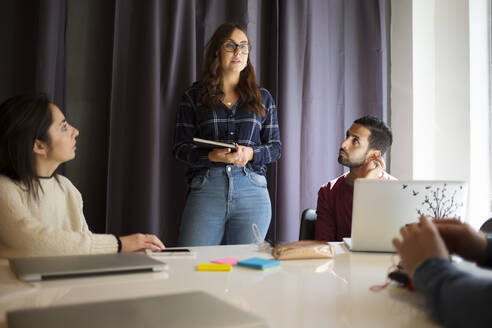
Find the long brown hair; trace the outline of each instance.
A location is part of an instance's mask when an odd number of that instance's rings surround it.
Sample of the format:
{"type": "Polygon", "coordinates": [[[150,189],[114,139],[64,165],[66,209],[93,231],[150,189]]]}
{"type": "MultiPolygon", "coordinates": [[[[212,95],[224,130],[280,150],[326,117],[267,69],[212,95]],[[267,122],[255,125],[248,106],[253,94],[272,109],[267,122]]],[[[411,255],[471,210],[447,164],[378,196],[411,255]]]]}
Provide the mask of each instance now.
{"type": "MultiPolygon", "coordinates": [[[[244,28],[235,23],[224,23],[218,27],[207,44],[202,76],[199,89],[198,100],[203,106],[212,110],[220,106],[221,102],[224,97],[224,93],[222,90],[222,73],[220,61],[220,49],[223,45],[230,37],[234,30],[238,29],[244,33],[248,39],[249,44],[250,40],[244,28]]],[[[261,103],[262,97],[256,81],[256,77],[254,68],[251,63],[248,55],[246,67],[240,73],[240,78],[235,90],[248,110],[265,117],[265,110],[261,103]]]]}
{"type": "Polygon", "coordinates": [[[4,101],[0,106],[0,174],[6,175],[13,180],[21,183],[32,196],[36,199],[38,198],[38,187],[42,190],[41,184],[36,171],[36,163],[33,148],[36,139],[43,141],[50,145],[51,141],[48,132],[48,130],[52,123],[52,115],[49,106],[50,103],[46,95],[42,94],[37,96],[27,95],[15,96],[4,101]]]}

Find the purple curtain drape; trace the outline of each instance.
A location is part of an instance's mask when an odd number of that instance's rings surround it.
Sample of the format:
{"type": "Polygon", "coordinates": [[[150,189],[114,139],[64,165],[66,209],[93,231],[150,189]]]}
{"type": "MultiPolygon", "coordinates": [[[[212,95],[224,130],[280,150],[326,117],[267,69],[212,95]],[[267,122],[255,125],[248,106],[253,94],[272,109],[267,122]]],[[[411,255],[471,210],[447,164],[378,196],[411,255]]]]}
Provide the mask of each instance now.
{"type": "Polygon", "coordinates": [[[0,39],[3,45],[0,60],[0,96],[2,100],[10,96],[22,93],[46,93],[50,99],[63,108],[64,102],[65,66],[65,40],[66,0],[31,1],[27,0],[6,0],[0,2],[0,39]]]}
{"type": "Polygon", "coordinates": [[[253,45],[251,56],[260,84],[271,92],[278,104],[283,153],[281,160],[270,166],[268,179],[274,215],[269,235],[279,241],[292,241],[298,238],[300,214],[304,208],[315,207],[319,187],[343,171],[336,161],[339,144],[352,121],[366,113],[386,118],[385,43],[384,0],[248,0],[216,0],[158,1],[116,0],[112,2],[66,0],[28,1],[6,0],[0,4],[0,39],[11,46],[0,55],[0,98],[23,92],[42,90],[54,96],[54,101],[62,107],[66,104],[77,125],[82,127],[79,143],[90,139],[92,144],[81,147],[75,164],[66,173],[81,191],[86,204],[93,205],[86,214],[90,227],[97,227],[96,231],[123,234],[142,232],[156,233],[170,246],[175,245],[186,192],[185,168],[174,160],[171,151],[177,102],[185,88],[199,77],[205,43],[221,22],[236,21],[246,26],[253,45]],[[73,22],[82,15],[88,19],[73,22]]]}
{"type": "Polygon", "coordinates": [[[348,0],[344,1],[285,1],[280,8],[278,73],[279,77],[278,94],[279,114],[283,145],[283,154],[279,165],[277,215],[278,232],[276,237],[280,241],[292,241],[298,238],[301,212],[306,208],[316,208],[317,193],[321,185],[341,174],[344,168],[337,163],[338,150],[348,128],[354,120],[366,114],[383,117],[383,80],[382,69],[384,62],[381,34],[382,27],[378,1],[366,1],[348,0]]]}

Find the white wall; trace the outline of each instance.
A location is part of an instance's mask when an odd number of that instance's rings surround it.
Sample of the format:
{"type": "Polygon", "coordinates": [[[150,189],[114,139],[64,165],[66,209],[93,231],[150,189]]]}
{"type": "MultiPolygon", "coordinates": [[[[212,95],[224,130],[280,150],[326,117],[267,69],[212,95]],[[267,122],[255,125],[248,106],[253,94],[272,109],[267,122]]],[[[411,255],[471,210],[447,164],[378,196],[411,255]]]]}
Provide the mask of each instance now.
{"type": "Polygon", "coordinates": [[[490,217],[490,125],[490,80],[490,69],[489,65],[490,59],[490,0],[471,0],[469,4],[470,58],[470,169],[470,181],[469,188],[471,197],[470,202],[470,217],[473,224],[478,227],[486,217],[490,217]]]}
{"type": "Polygon", "coordinates": [[[469,216],[467,220],[477,228],[489,214],[489,144],[488,47],[489,43],[488,12],[489,0],[392,0],[391,33],[391,112],[391,124],[396,138],[392,148],[391,173],[402,179],[466,180],[469,184],[469,216]]]}
{"type": "Polygon", "coordinates": [[[401,179],[407,180],[412,179],[413,175],[413,76],[412,71],[413,63],[412,48],[413,50],[412,35],[412,0],[401,0],[391,4],[391,15],[390,38],[391,56],[390,60],[391,66],[391,77],[390,81],[391,87],[390,95],[391,111],[391,124],[394,140],[391,149],[391,159],[390,166],[391,174],[401,179]]]}
{"type": "Polygon", "coordinates": [[[435,4],[436,0],[414,0],[412,8],[413,20],[412,32],[413,51],[412,55],[413,61],[412,71],[414,84],[413,87],[413,99],[414,105],[412,109],[413,113],[413,170],[412,179],[437,179],[437,174],[438,170],[434,159],[437,151],[436,138],[439,129],[436,110],[436,57],[435,4]]]}

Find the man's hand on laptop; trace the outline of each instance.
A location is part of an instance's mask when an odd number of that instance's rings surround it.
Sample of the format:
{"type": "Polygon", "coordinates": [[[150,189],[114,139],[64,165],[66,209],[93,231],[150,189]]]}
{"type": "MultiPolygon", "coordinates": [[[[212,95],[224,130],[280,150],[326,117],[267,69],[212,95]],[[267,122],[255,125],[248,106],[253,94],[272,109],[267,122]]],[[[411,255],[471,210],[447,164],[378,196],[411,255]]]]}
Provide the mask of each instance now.
{"type": "Polygon", "coordinates": [[[367,158],[364,165],[364,178],[373,179],[379,179],[382,175],[385,168],[385,164],[384,160],[379,152],[377,152],[367,157],[367,158]]]}
{"type": "Polygon", "coordinates": [[[148,249],[155,252],[159,251],[165,248],[165,247],[161,240],[152,234],[144,234],[138,233],[133,235],[123,236],[119,237],[121,241],[122,246],[121,248],[121,252],[129,252],[140,251],[148,249]]]}

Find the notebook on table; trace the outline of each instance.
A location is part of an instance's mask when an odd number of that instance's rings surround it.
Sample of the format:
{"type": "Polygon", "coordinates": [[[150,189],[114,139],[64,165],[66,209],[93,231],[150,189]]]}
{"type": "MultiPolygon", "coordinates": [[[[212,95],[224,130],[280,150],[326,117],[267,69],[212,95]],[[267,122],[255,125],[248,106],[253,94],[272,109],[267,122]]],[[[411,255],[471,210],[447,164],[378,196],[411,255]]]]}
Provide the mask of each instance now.
{"type": "Polygon", "coordinates": [[[357,179],[354,183],[354,189],[351,237],[342,239],[350,250],[357,251],[396,252],[391,242],[394,237],[398,237],[400,228],[406,224],[416,222],[422,214],[430,217],[453,218],[463,218],[466,210],[467,187],[466,182],[458,181],[407,181],[385,180],[357,179]]]}
{"type": "Polygon", "coordinates": [[[94,328],[106,328],[110,327],[127,328],[138,328],[170,327],[177,328],[200,327],[214,328],[229,327],[259,328],[268,326],[263,319],[249,312],[245,311],[209,294],[202,292],[188,292],[188,293],[165,295],[151,297],[93,303],[30,309],[18,310],[7,313],[7,323],[9,328],[45,327],[56,328],[68,327],[75,328],[89,327],[94,328]]]}
{"type": "Polygon", "coordinates": [[[19,279],[25,281],[35,281],[49,279],[108,274],[154,271],[162,271],[168,266],[164,263],[153,259],[142,253],[119,253],[115,254],[82,255],[68,256],[39,257],[10,259],[9,263],[12,270],[19,279]]]}

